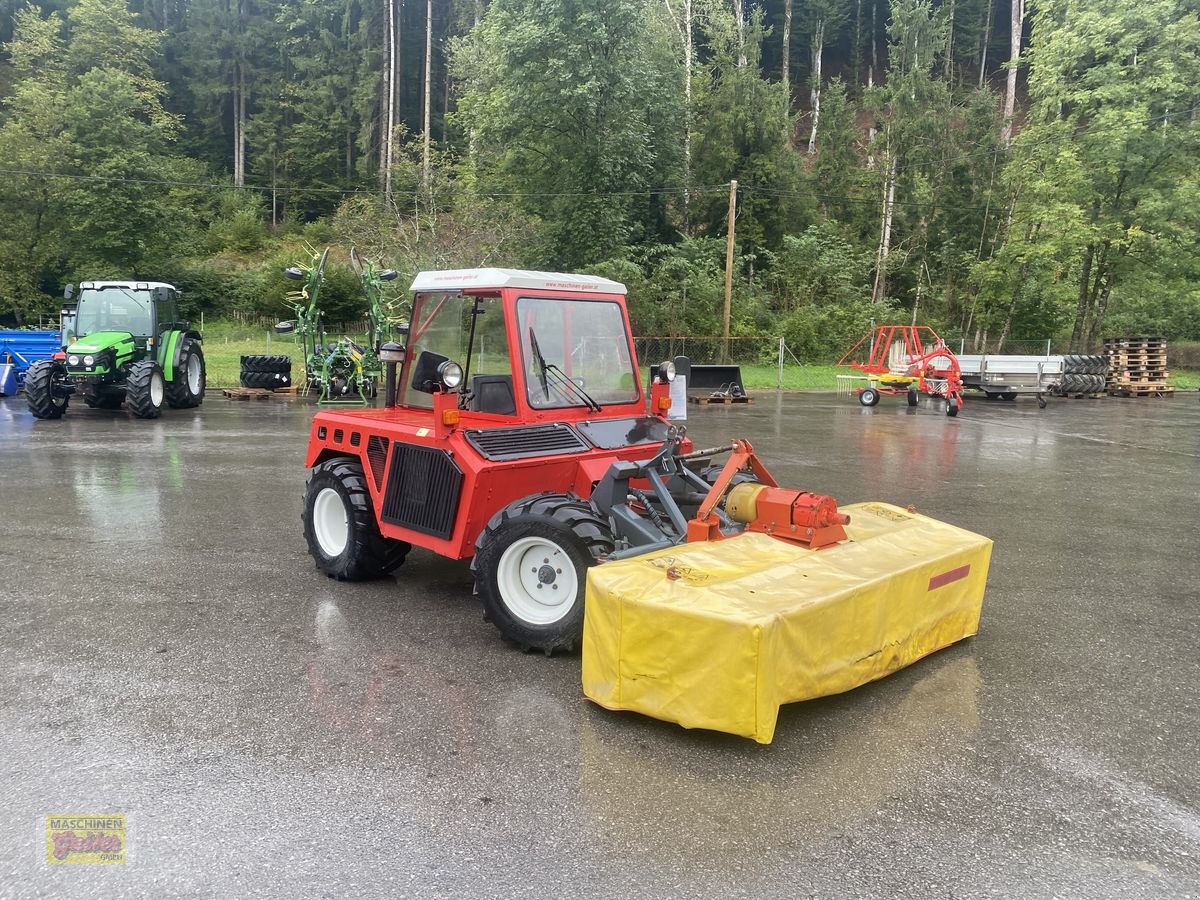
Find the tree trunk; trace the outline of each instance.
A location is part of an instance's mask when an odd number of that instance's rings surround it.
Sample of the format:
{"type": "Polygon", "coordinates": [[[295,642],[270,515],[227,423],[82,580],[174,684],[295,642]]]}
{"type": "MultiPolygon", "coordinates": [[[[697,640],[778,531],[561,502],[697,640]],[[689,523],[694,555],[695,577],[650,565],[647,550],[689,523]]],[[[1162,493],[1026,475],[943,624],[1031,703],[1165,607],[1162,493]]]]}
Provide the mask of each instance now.
{"type": "Polygon", "coordinates": [[[818,16],[815,23],[812,47],[812,70],[810,96],[812,108],[812,127],[807,151],[810,155],[815,153],[820,109],[820,96],[822,72],[822,58],[826,24],[823,17],[818,16]]]}
{"type": "Polygon", "coordinates": [[[782,36],[782,83],[788,91],[789,105],[791,100],[790,87],[790,68],[792,19],[793,15],[793,0],[785,0],[784,7],[784,22],[782,36]]]}
{"type": "Polygon", "coordinates": [[[986,79],[987,57],[988,46],[991,38],[991,28],[993,16],[993,8],[994,0],[988,0],[984,31],[983,33],[980,57],[979,80],[979,89],[982,90],[986,79]]]}
{"type": "Polygon", "coordinates": [[[738,53],[738,59],[737,68],[744,68],[747,64],[747,59],[745,51],[745,28],[746,24],[745,19],[745,0],[733,0],[738,53]]]}
{"type": "Polygon", "coordinates": [[[1011,0],[1010,45],[1010,56],[1004,107],[1002,140],[1006,147],[1011,144],[1013,135],[1013,122],[1015,111],[1015,99],[1024,15],[1024,0],[1011,0]]]}
{"type": "Polygon", "coordinates": [[[1077,353],[1081,351],[1081,345],[1085,335],[1087,322],[1090,312],[1091,290],[1091,279],[1095,250],[1095,244],[1089,244],[1085,252],[1080,274],[1076,315],[1070,345],[1071,353],[1077,353]]]}
{"type": "Polygon", "coordinates": [[[885,177],[883,206],[881,217],[881,234],[876,259],[876,271],[872,294],[872,302],[880,302],[887,293],[887,266],[890,248],[898,157],[893,156],[889,147],[886,152],[890,158],[885,177]]]}
{"type": "Polygon", "coordinates": [[[691,138],[690,134],[692,107],[692,77],[694,62],[694,49],[692,39],[694,25],[693,16],[693,0],[683,0],[682,17],[677,17],[670,0],[664,0],[668,12],[680,38],[684,61],[684,73],[683,92],[685,101],[683,146],[684,150],[683,206],[684,224],[683,230],[685,235],[690,234],[691,138]]]}
{"type": "Polygon", "coordinates": [[[947,83],[953,86],[954,81],[953,76],[953,60],[954,38],[955,12],[955,0],[950,0],[947,9],[947,31],[944,73],[947,83]]]}
{"type": "Polygon", "coordinates": [[[430,138],[431,118],[431,67],[432,45],[432,0],[426,0],[426,32],[424,74],[423,95],[423,140],[422,163],[422,183],[427,195],[431,187],[431,142],[430,138]]]}
{"type": "Polygon", "coordinates": [[[387,0],[387,90],[384,114],[385,130],[381,165],[383,177],[385,198],[390,200],[392,195],[392,170],[394,157],[395,109],[397,82],[397,27],[396,4],[399,0],[387,0]]]}
{"type": "Polygon", "coordinates": [[[878,29],[877,20],[878,0],[872,0],[871,19],[871,60],[868,72],[868,86],[874,85],[874,74],[878,69],[877,42],[877,33],[878,29]]]}
{"type": "Polygon", "coordinates": [[[856,0],[856,5],[854,35],[854,41],[851,54],[851,63],[853,75],[853,83],[857,86],[861,71],[862,56],[861,50],[862,12],[862,0],[856,0]]]}

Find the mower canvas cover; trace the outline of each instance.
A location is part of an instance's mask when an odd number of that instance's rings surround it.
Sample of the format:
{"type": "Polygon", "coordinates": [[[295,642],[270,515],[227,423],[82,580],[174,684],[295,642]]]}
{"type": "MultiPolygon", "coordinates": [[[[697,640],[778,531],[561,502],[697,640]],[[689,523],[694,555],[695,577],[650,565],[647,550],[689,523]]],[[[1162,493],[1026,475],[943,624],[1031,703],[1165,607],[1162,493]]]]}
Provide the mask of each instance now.
{"type": "Polygon", "coordinates": [[[583,643],[583,685],[586,696],[607,709],[635,711],[687,727],[712,729],[771,743],[780,704],[842,693],[891,673],[977,632],[992,546],[990,539],[885,503],[865,503],[842,507],[851,517],[845,542],[812,551],[762,534],[746,533],[722,541],[693,543],[597,566],[589,569],[583,643]]]}

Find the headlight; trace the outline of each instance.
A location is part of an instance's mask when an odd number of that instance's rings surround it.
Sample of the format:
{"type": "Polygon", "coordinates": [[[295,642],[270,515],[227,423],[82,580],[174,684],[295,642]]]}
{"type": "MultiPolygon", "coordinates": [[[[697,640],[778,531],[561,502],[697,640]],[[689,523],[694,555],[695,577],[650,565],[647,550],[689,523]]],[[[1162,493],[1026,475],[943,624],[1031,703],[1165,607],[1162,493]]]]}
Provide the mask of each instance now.
{"type": "Polygon", "coordinates": [[[462,383],[463,379],[463,371],[460,365],[452,361],[447,360],[439,365],[438,370],[439,377],[443,385],[450,390],[457,389],[462,383]]]}
{"type": "Polygon", "coordinates": [[[676,368],[674,362],[667,361],[660,364],[658,370],[659,380],[662,382],[673,382],[676,376],[676,368]]]}
{"type": "Polygon", "coordinates": [[[93,355],[88,355],[83,358],[83,363],[87,366],[91,366],[95,364],[95,359],[93,355]]]}
{"type": "Polygon", "coordinates": [[[80,359],[77,355],[70,355],[68,358],[68,363],[72,366],[78,366],[80,359]]]}

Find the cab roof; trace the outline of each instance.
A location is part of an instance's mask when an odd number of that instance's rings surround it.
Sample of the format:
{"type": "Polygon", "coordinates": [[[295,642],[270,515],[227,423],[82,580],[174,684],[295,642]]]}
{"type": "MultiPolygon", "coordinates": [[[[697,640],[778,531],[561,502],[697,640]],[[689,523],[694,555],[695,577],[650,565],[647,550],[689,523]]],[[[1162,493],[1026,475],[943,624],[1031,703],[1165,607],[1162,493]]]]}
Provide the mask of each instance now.
{"type": "Polygon", "coordinates": [[[90,290],[113,287],[129,290],[151,290],[155,288],[167,288],[175,291],[174,285],[152,281],[130,281],[99,279],[93,279],[80,282],[79,290],[90,290]]]}
{"type": "Polygon", "coordinates": [[[417,274],[411,286],[413,292],[428,291],[512,287],[543,290],[594,293],[626,294],[626,288],[623,284],[597,276],[497,268],[477,268],[473,269],[424,271],[417,274]]]}

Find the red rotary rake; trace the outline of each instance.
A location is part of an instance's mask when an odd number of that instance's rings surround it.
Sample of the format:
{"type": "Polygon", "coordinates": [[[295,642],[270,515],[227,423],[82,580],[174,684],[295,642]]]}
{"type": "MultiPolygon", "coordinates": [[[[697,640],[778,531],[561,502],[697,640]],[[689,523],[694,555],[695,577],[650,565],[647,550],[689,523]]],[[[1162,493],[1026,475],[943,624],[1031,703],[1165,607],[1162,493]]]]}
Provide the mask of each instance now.
{"type": "Polygon", "coordinates": [[[945,399],[947,416],[956,416],[962,404],[962,379],[958,359],[938,334],[929,326],[882,325],[875,328],[856,343],[837,363],[838,367],[853,368],[866,374],[867,386],[855,389],[860,403],[867,407],[877,405],[882,395],[907,395],[908,406],[916,406],[921,393],[945,399]]]}

